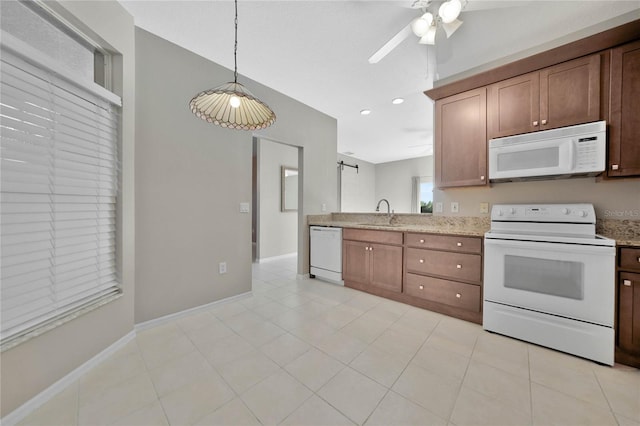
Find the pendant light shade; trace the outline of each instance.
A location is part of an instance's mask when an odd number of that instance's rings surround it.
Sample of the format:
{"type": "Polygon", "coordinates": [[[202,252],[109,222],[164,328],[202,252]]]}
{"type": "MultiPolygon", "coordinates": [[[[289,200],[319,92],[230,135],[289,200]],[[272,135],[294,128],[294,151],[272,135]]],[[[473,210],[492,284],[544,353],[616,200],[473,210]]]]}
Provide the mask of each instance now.
{"type": "Polygon", "coordinates": [[[219,86],[199,93],[190,102],[190,110],[198,117],[210,123],[226,128],[241,130],[255,130],[267,128],[275,122],[276,117],[274,112],[263,102],[258,99],[247,89],[241,84],[237,82],[237,33],[238,23],[237,0],[235,0],[235,32],[234,55],[234,81],[219,86]]]}
{"type": "Polygon", "coordinates": [[[274,123],[276,118],[274,112],[264,103],[256,98],[241,83],[231,82],[200,93],[193,98],[190,103],[191,111],[198,117],[210,123],[226,128],[242,130],[253,130],[264,129],[274,123]]]}

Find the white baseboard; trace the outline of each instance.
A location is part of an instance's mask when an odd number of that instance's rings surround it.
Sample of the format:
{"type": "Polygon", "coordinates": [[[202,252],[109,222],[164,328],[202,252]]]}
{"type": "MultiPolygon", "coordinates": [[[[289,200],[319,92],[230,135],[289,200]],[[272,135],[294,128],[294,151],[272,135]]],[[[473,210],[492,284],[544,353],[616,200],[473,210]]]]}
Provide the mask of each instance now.
{"type": "Polygon", "coordinates": [[[250,296],[252,292],[244,293],[185,310],[141,323],[135,325],[133,330],[77,368],[69,373],[10,413],[0,420],[0,425],[5,426],[11,426],[15,425],[77,380],[83,375],[123,347],[129,342],[135,338],[137,332],[151,328],[196,312],[205,310],[219,304],[227,303],[231,301],[242,299],[250,296]]]}
{"type": "Polygon", "coordinates": [[[266,263],[278,260],[282,260],[291,258],[297,256],[297,252],[287,254],[264,258],[260,258],[257,263],[266,263]]]}
{"type": "Polygon", "coordinates": [[[197,312],[206,310],[216,305],[246,298],[252,295],[251,291],[247,292],[225,298],[203,305],[181,311],[143,322],[135,325],[135,331],[137,332],[151,328],[197,312]]]}
{"type": "Polygon", "coordinates": [[[132,330],[124,336],[84,363],[32,398],[10,413],[0,420],[0,424],[7,426],[11,426],[15,425],[66,388],[86,373],[123,347],[128,343],[135,338],[135,330],[132,330]]]}

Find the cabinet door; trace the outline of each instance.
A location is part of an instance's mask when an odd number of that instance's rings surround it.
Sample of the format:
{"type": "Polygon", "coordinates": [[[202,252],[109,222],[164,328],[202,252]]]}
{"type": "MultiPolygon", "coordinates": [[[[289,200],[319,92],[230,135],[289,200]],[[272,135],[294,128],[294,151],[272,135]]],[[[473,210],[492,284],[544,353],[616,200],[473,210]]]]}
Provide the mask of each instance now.
{"type": "Polygon", "coordinates": [[[566,126],[596,121],[600,120],[600,54],[590,56],[563,63],[540,71],[540,130],[566,126]]]}
{"type": "Polygon", "coordinates": [[[487,100],[487,125],[488,139],[531,132],[539,130],[539,113],[540,109],[539,92],[539,72],[534,72],[496,83],[488,87],[487,100]]]}
{"type": "Polygon", "coordinates": [[[618,345],[624,350],[628,352],[640,354],[640,274],[630,273],[620,273],[618,297],[619,297],[618,314],[618,345]]]}
{"type": "Polygon", "coordinates": [[[483,87],[436,101],[435,106],[435,145],[434,149],[435,161],[435,185],[440,188],[486,185],[487,166],[486,103],[486,88],[483,87]]]}
{"type": "Polygon", "coordinates": [[[640,175],[640,40],[612,50],[611,61],[610,115],[609,128],[609,159],[608,176],[625,176],[640,175]]]}
{"type": "Polygon", "coordinates": [[[400,293],[402,290],[402,280],[403,248],[395,246],[372,244],[369,251],[371,259],[371,275],[370,284],[376,287],[400,293]]]}
{"type": "Polygon", "coordinates": [[[369,281],[370,271],[370,260],[369,251],[370,243],[355,241],[343,240],[343,280],[362,283],[366,283],[369,281]]]}

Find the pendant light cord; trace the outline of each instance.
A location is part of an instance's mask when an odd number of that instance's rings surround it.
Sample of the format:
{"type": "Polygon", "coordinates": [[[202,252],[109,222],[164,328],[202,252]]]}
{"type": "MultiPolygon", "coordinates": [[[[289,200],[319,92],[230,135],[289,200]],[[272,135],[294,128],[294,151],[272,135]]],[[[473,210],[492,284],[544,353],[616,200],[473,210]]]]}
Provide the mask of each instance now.
{"type": "Polygon", "coordinates": [[[237,83],[237,47],[238,43],[237,39],[238,39],[237,33],[238,29],[238,4],[237,0],[235,0],[235,22],[234,20],[235,28],[235,33],[234,54],[234,83],[237,83]]]}

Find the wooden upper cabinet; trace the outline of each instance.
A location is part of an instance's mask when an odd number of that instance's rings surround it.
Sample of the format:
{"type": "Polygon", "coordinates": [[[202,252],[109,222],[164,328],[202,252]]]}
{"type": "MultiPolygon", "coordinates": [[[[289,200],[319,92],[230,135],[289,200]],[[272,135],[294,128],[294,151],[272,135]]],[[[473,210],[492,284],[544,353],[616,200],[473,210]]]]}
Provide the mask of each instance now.
{"type": "Polygon", "coordinates": [[[640,175],[640,41],[636,41],[611,50],[610,116],[609,121],[609,155],[608,176],[625,176],[640,175]]]}
{"type": "Polygon", "coordinates": [[[487,185],[487,176],[486,87],[476,89],[436,101],[435,106],[435,183],[437,188],[487,185]]]}
{"type": "Polygon", "coordinates": [[[488,139],[530,132],[538,130],[539,126],[540,105],[539,98],[539,72],[534,72],[496,83],[488,87],[488,104],[487,113],[488,139]]]}
{"type": "Polygon", "coordinates": [[[596,121],[600,120],[600,82],[601,58],[600,53],[570,61],[535,72],[516,77],[493,84],[488,87],[488,105],[487,109],[488,139],[513,135],[596,121]]]}
{"type": "Polygon", "coordinates": [[[601,57],[599,53],[590,56],[563,63],[540,71],[540,130],[543,130],[597,121],[600,119],[600,67],[601,57]]]}

